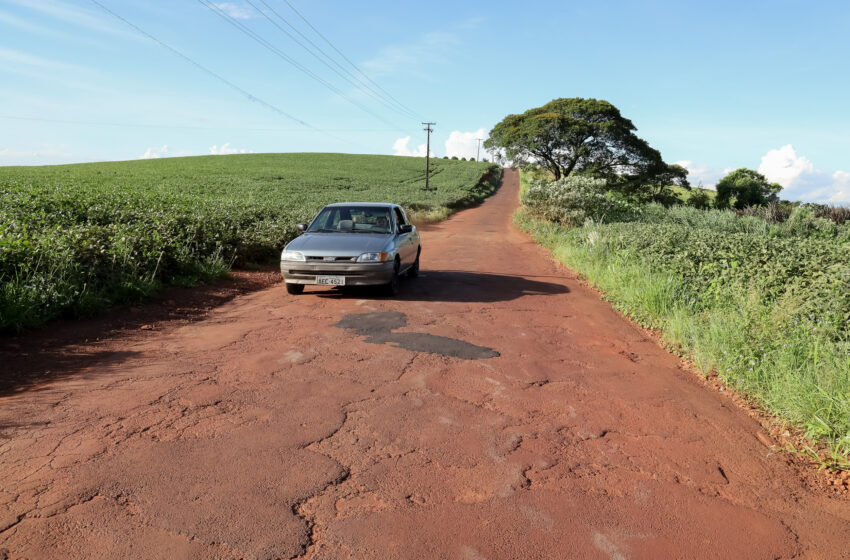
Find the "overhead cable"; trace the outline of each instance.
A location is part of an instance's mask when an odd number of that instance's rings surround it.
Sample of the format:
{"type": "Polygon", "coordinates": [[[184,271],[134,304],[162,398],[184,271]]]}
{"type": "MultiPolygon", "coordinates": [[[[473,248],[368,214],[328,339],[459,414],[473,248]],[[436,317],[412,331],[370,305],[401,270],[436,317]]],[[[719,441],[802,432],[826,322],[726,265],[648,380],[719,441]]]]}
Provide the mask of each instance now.
{"type": "Polygon", "coordinates": [[[288,31],[283,28],[250,0],[244,0],[282,32],[339,76],[354,86],[360,89],[392,110],[411,118],[418,118],[417,114],[403,106],[390,96],[374,88],[361,78],[354,74],[303,33],[276,10],[265,0],[259,0],[273,15],[313,47],[310,49],[288,31]],[[330,61],[336,68],[330,65],[330,61]],[[323,57],[320,57],[317,52],[323,57]]]}
{"type": "Polygon", "coordinates": [[[303,126],[317,130],[315,127],[268,102],[259,98],[210,69],[157,38],[139,27],[125,18],[106,7],[97,0],[90,1],[102,10],[121,21],[149,39],[155,42],[191,64],[206,73],[236,90],[253,102],[260,104],[276,113],[289,119],[303,126]]]}
{"type": "Polygon", "coordinates": [[[257,33],[228,14],[219,6],[207,0],[196,0],[201,4],[230,24],[279,57],[312,79],[316,81],[331,91],[368,114],[381,121],[400,130],[406,130],[392,122],[389,121],[363,105],[351,99],[342,92],[339,88],[328,82],[294,59],[281,50],[257,33]]]}
{"type": "Polygon", "coordinates": [[[400,102],[365,73],[313,25],[306,17],[301,14],[289,0],[283,0],[296,15],[303,21],[323,40],[362,76],[385,94],[414,115],[417,115],[417,113],[400,102]]]}

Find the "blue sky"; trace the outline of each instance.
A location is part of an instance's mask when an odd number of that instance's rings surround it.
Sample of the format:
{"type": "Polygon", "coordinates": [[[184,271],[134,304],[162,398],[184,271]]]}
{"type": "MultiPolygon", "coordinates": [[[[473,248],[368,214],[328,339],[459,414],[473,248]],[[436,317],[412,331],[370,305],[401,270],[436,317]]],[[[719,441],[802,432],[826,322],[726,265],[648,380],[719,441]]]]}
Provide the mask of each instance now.
{"type": "Polygon", "coordinates": [[[769,2],[540,2],[356,2],[337,0],[288,0],[291,4],[343,54],[405,108],[396,109],[330,70],[343,68],[371,86],[291,9],[285,0],[206,0],[270,44],[278,53],[266,49],[198,0],[97,1],[242,90],[238,91],[146,37],[87,0],[0,0],[0,165],[43,164],[241,152],[325,151],[424,154],[421,120],[436,121],[431,150],[436,155],[475,155],[476,138],[504,117],[561,97],[597,97],[613,102],[668,162],[682,162],[690,169],[692,184],[712,185],[725,171],[741,167],[758,169],[785,186],[784,198],[850,203],[850,71],[850,3],[777,0],[769,2]],[[293,41],[251,4],[307,45],[287,22],[336,60],[325,65],[293,41]],[[288,57],[326,85],[284,60],[288,57]]]}

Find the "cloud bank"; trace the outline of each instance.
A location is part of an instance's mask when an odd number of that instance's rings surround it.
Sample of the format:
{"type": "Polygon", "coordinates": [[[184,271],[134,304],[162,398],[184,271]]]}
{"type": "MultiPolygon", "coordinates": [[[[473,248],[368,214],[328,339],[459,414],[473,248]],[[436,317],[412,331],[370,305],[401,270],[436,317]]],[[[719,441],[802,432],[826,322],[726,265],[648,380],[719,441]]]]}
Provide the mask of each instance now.
{"type": "Polygon", "coordinates": [[[831,174],[827,172],[817,169],[811,161],[802,155],[798,155],[792,145],[788,144],[777,149],[769,150],[762,158],[757,170],[770,180],[783,186],[780,196],[785,199],[838,204],[850,203],[850,172],[839,170],[831,174]]]}
{"type": "Polygon", "coordinates": [[[156,159],[164,157],[168,157],[168,152],[169,150],[167,145],[164,145],[160,147],[151,147],[147,148],[146,152],[139,157],[139,159],[156,159]]]}
{"type": "MultiPolygon", "coordinates": [[[[779,196],[785,200],[838,204],[850,204],[850,172],[841,170],[829,173],[815,167],[814,163],[807,158],[798,154],[791,143],[772,150],[763,155],[757,170],[770,181],[780,184],[783,188],[779,196]]],[[[717,182],[733,170],[729,168],[719,169],[687,160],[674,162],[686,168],[689,173],[688,178],[692,186],[714,189],[717,182]]]]}
{"type": "Polygon", "coordinates": [[[688,179],[692,186],[714,190],[717,182],[724,176],[733,170],[729,168],[719,169],[713,169],[705,165],[695,163],[689,160],[674,161],[674,164],[684,167],[688,172],[688,179]]]}
{"type": "Polygon", "coordinates": [[[219,147],[216,145],[211,146],[209,149],[211,155],[221,155],[240,154],[253,153],[251,150],[231,148],[230,146],[231,142],[226,142],[219,147]]]}
{"type": "MultiPolygon", "coordinates": [[[[482,139],[482,143],[487,137],[485,130],[481,128],[473,132],[452,131],[448,139],[445,143],[446,156],[450,157],[467,158],[478,158],[478,138],[482,139]]],[[[485,158],[487,154],[482,145],[480,150],[485,158]]]]}
{"type": "MultiPolygon", "coordinates": [[[[486,130],[481,128],[473,132],[465,132],[458,130],[452,131],[445,143],[445,156],[450,157],[466,158],[468,159],[478,157],[478,138],[482,138],[481,158],[489,157],[487,152],[483,147],[483,140],[487,138],[486,130]]],[[[414,148],[410,147],[411,136],[406,136],[395,141],[392,148],[394,155],[418,157],[424,157],[426,153],[426,144],[424,143],[414,148]]],[[[437,157],[432,148],[431,153],[431,157],[437,157]]]]}
{"type": "MultiPolygon", "coordinates": [[[[394,155],[418,157],[424,157],[426,154],[426,144],[423,143],[413,150],[409,148],[409,143],[411,139],[411,136],[407,136],[396,140],[393,146],[394,155]]],[[[430,156],[434,157],[433,149],[430,156]]]]}
{"type": "Polygon", "coordinates": [[[224,2],[222,3],[213,3],[212,5],[217,9],[223,12],[234,19],[250,19],[255,16],[251,9],[246,6],[228,2],[224,2]]]}

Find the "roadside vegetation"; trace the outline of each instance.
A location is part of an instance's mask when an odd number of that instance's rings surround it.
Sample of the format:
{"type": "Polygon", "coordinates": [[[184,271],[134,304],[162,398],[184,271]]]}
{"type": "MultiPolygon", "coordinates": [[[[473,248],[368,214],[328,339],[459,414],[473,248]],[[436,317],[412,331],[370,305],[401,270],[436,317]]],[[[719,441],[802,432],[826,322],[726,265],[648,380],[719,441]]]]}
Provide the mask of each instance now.
{"type": "MultiPolygon", "coordinates": [[[[725,383],[757,401],[784,420],[799,427],[828,451],[824,454],[812,448],[806,451],[832,467],[849,468],[850,442],[850,208],[779,201],[779,188],[753,170],[735,170],[718,183],[717,193],[700,191],[681,181],[673,182],[648,173],[640,177],[596,172],[595,164],[575,167],[558,179],[550,167],[525,159],[522,203],[514,220],[559,259],[603,292],[613,305],[645,327],[659,330],[665,341],[692,361],[704,373],[716,372],[725,383]]],[[[582,137],[582,113],[572,113],[556,120],[565,123],[562,133],[582,137]]]]}
{"type": "Polygon", "coordinates": [[[296,233],[296,223],[307,221],[325,204],[344,200],[397,202],[412,211],[414,222],[444,219],[452,210],[475,203],[491,193],[501,177],[501,168],[492,164],[432,159],[429,193],[424,191],[424,162],[422,158],[333,154],[249,154],[37,167],[0,167],[0,332],[35,326],[58,316],[88,316],[114,304],[141,300],[164,284],[190,285],[226,274],[232,265],[271,260],[296,233]]]}

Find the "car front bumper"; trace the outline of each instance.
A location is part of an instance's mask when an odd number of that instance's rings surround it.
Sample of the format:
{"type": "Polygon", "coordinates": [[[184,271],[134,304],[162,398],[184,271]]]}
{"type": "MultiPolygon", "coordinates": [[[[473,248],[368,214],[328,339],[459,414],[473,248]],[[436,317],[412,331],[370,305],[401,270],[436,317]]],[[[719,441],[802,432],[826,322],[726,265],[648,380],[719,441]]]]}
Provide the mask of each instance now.
{"type": "Polygon", "coordinates": [[[315,263],[291,261],[281,261],[281,272],[286,283],[313,285],[317,284],[316,276],[345,276],[345,286],[353,286],[381,285],[389,283],[392,278],[394,262],[376,263],[315,263]]]}

